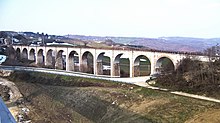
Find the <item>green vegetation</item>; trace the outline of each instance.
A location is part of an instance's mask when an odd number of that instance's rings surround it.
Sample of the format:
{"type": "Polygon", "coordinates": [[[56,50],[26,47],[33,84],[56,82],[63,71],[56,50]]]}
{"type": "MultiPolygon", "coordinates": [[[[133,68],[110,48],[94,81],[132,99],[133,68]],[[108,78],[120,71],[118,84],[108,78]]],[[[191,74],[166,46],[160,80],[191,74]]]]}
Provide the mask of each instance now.
{"type": "Polygon", "coordinates": [[[140,87],[136,89],[136,92],[140,94],[144,94],[144,98],[150,99],[149,98],[153,100],[152,102],[156,104],[147,108],[146,110],[150,110],[148,112],[144,114],[145,116],[149,118],[149,117],[155,122],[156,122],[177,123],[175,122],[182,123],[186,121],[186,120],[191,118],[195,115],[208,110],[209,109],[215,108],[219,109],[220,108],[218,104],[210,103],[212,102],[207,102],[191,98],[178,96],[168,93],[160,91],[152,90],[141,87],[140,87]],[[160,103],[157,102],[160,101],[160,103]]]}
{"type": "Polygon", "coordinates": [[[31,72],[23,72],[17,71],[13,73],[12,74],[8,79],[12,81],[22,81],[24,80],[31,83],[38,83],[48,85],[65,86],[69,86],[86,87],[94,86],[105,87],[115,87],[121,83],[115,82],[111,82],[107,80],[94,79],[90,78],[85,78],[69,76],[59,75],[45,73],[31,72]]]}
{"type": "Polygon", "coordinates": [[[175,90],[183,91],[197,94],[211,96],[220,99],[220,91],[219,87],[220,83],[220,60],[216,60],[213,62],[203,62],[196,60],[192,60],[188,58],[184,59],[183,59],[181,63],[177,69],[171,74],[159,77],[157,80],[157,84],[160,86],[168,88],[175,90]]]}

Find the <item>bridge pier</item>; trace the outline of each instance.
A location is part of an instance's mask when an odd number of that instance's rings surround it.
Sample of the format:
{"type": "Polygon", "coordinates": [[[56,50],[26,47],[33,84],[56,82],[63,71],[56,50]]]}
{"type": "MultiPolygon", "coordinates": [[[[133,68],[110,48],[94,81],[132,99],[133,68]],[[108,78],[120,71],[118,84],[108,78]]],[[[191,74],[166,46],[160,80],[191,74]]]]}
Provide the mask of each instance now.
{"type": "Polygon", "coordinates": [[[102,59],[101,61],[97,61],[97,66],[96,64],[97,68],[96,66],[97,71],[97,75],[103,75],[103,66],[102,59]]]}
{"type": "Polygon", "coordinates": [[[43,50],[41,49],[40,49],[37,54],[36,59],[36,64],[38,64],[40,66],[44,66],[45,65],[44,62],[45,59],[43,50]]]}
{"type": "Polygon", "coordinates": [[[134,77],[138,77],[140,74],[140,69],[139,65],[135,65],[134,68],[134,77]]]}
{"type": "Polygon", "coordinates": [[[120,76],[120,64],[119,63],[115,63],[113,68],[114,70],[114,76],[120,76]]]}
{"type": "Polygon", "coordinates": [[[93,66],[92,68],[91,66],[91,72],[92,70],[94,75],[98,75],[97,70],[97,64],[96,55],[94,55],[93,58],[93,66]],[[93,70],[92,69],[93,68],[93,70]]]}
{"type": "Polygon", "coordinates": [[[54,69],[55,68],[56,56],[57,58],[56,54],[58,54],[55,52],[58,52],[54,49],[50,49],[46,51],[45,56],[45,66],[50,67],[48,68],[53,68],[54,69]]]}
{"type": "Polygon", "coordinates": [[[63,60],[67,57],[64,56],[62,55],[63,51],[59,51],[56,56],[58,56],[56,58],[55,69],[59,69],[63,70],[65,66],[65,61],[63,60]],[[66,57],[64,58],[62,57],[66,57]]]}
{"type": "Polygon", "coordinates": [[[134,77],[134,65],[131,59],[130,64],[130,77],[134,77]]]}

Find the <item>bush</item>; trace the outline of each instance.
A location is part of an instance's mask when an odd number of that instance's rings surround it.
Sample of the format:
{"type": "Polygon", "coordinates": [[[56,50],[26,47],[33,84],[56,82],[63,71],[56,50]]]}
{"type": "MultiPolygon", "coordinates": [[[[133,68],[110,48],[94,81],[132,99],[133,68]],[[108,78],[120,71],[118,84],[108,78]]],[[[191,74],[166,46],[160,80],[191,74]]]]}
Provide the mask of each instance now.
{"type": "Polygon", "coordinates": [[[178,68],[175,70],[173,74],[172,74],[161,76],[156,80],[157,84],[160,86],[176,90],[194,93],[199,94],[204,94],[210,96],[219,97],[220,91],[220,61],[218,60],[214,62],[208,62],[210,63],[205,62],[201,62],[197,60],[192,60],[188,58],[182,60],[178,68]]]}

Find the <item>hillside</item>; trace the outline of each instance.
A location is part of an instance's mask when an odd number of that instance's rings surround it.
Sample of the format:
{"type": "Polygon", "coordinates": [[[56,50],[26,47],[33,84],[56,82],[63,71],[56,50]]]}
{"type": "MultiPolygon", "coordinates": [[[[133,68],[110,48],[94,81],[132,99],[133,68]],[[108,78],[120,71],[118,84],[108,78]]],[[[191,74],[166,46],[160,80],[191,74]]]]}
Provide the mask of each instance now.
{"type": "Polygon", "coordinates": [[[141,44],[145,46],[152,47],[156,49],[164,50],[179,51],[187,51],[196,52],[200,51],[200,52],[212,46],[214,46],[220,43],[220,38],[206,39],[199,38],[181,37],[163,37],[156,39],[152,40],[144,39],[145,40],[135,41],[131,43],[137,44],[141,44]]]}
{"type": "Polygon", "coordinates": [[[173,95],[169,93],[144,88],[128,84],[118,83],[101,80],[83,78],[57,75],[41,73],[30,73],[15,72],[8,77],[12,82],[13,80],[23,96],[22,103],[17,106],[21,106],[25,105],[30,111],[27,116],[33,123],[50,122],[57,123],[64,122],[79,123],[77,122],[88,123],[98,122],[101,123],[134,123],[132,122],[141,123],[156,123],[154,122],[163,123],[171,123],[176,122],[181,123],[185,122],[204,123],[210,122],[210,116],[212,121],[219,121],[220,108],[220,104],[173,95]]]}
{"type": "Polygon", "coordinates": [[[214,46],[220,43],[220,38],[212,38],[208,39],[200,38],[182,37],[165,37],[153,38],[127,37],[112,37],[108,36],[104,37],[98,36],[93,36],[75,35],[66,35],[66,37],[74,39],[86,40],[93,41],[104,41],[108,39],[109,39],[117,43],[128,44],[143,46],[158,50],[177,51],[196,52],[201,52],[206,49],[212,46],[214,46]]]}

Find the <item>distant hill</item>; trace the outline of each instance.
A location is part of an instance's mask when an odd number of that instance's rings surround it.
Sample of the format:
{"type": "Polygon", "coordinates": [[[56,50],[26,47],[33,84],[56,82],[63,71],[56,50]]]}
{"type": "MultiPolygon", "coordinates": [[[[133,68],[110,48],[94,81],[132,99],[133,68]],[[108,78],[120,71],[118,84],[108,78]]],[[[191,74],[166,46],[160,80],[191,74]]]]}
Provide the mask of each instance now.
{"type": "Polygon", "coordinates": [[[166,50],[175,51],[182,51],[195,52],[199,52],[203,51],[208,48],[214,46],[218,44],[220,44],[220,38],[215,38],[207,39],[199,38],[181,37],[160,37],[162,38],[154,39],[146,39],[138,40],[130,42],[130,43],[135,44],[142,45],[153,48],[154,49],[166,50]]]}
{"type": "Polygon", "coordinates": [[[105,37],[97,36],[93,36],[75,35],[66,35],[66,37],[74,39],[82,40],[97,41],[104,41],[108,39],[109,39],[117,43],[127,44],[132,45],[138,45],[148,47],[152,49],[162,50],[173,51],[195,52],[201,52],[210,47],[215,45],[220,44],[220,38],[212,38],[208,39],[200,38],[182,37],[169,37],[151,38],[147,38],[129,37],[111,37],[107,36],[105,37]]]}
{"type": "MultiPolygon", "coordinates": [[[[139,47],[140,49],[143,45],[145,48],[158,50],[173,51],[194,52],[201,52],[210,47],[220,44],[220,38],[213,38],[207,39],[201,38],[181,37],[165,37],[153,38],[133,37],[120,37],[104,36],[106,37],[99,36],[95,36],[75,35],[64,35],[66,36],[53,35],[35,33],[33,32],[24,32],[4,31],[0,31],[0,40],[4,39],[13,37],[13,38],[18,40],[22,42],[26,42],[28,41],[30,42],[34,40],[39,40],[39,38],[42,38],[42,35],[43,34],[45,36],[45,39],[50,39],[64,41],[70,41],[67,43],[71,43],[72,40],[77,41],[93,41],[100,42],[109,41],[113,41],[112,44],[121,44],[125,44],[126,46],[130,46],[134,47],[135,45],[139,47]]],[[[118,45],[121,46],[123,45],[118,45]]]]}

